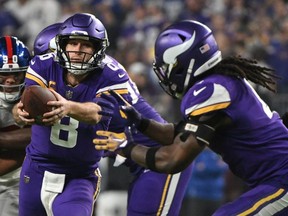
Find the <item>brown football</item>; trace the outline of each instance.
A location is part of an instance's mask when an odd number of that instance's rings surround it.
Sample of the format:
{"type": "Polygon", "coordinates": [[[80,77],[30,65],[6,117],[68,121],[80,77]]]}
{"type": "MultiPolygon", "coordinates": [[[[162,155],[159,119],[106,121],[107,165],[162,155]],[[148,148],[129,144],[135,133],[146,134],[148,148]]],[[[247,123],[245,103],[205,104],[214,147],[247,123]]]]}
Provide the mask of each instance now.
{"type": "Polygon", "coordinates": [[[36,85],[34,85],[26,87],[22,95],[21,100],[24,106],[23,109],[27,112],[28,112],[30,117],[35,119],[36,124],[41,124],[42,122],[42,117],[44,113],[52,111],[53,108],[51,106],[47,106],[47,102],[49,101],[53,101],[57,100],[53,93],[47,88],[44,88],[40,86],[36,85]]]}

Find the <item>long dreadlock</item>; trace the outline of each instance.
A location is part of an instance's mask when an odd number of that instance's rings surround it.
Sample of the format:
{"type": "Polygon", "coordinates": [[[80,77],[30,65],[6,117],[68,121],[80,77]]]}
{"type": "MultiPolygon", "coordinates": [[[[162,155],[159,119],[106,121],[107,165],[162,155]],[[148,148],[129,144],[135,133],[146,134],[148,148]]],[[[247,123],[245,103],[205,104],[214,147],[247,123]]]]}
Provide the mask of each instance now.
{"type": "Polygon", "coordinates": [[[262,86],[268,89],[273,92],[276,92],[276,87],[275,89],[276,82],[275,80],[280,78],[279,76],[275,75],[274,70],[270,68],[265,67],[258,65],[256,60],[243,58],[240,56],[236,56],[232,57],[228,57],[222,60],[219,64],[212,68],[210,72],[213,73],[223,74],[233,76],[244,78],[262,86]]]}

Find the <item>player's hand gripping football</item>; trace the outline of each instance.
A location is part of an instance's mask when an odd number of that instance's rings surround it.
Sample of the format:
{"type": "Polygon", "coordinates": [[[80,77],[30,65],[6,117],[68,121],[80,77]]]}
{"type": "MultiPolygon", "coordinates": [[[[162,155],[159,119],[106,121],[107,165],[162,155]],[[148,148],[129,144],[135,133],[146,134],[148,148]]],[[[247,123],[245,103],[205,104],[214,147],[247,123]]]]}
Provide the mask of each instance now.
{"type": "MultiPolygon", "coordinates": [[[[57,101],[50,101],[46,104],[54,107],[53,111],[44,114],[45,119],[42,121],[49,125],[54,124],[67,115],[69,116],[74,115],[70,113],[74,110],[72,110],[71,105],[73,103],[78,103],[76,102],[67,100],[58,93],[53,90],[51,90],[57,99],[57,101]]],[[[114,104],[117,104],[117,100],[113,97],[103,93],[100,97],[95,98],[93,102],[97,104],[101,107],[101,110],[97,113],[102,116],[101,119],[102,120],[107,117],[112,117],[114,112],[115,106],[114,104]]],[[[89,116],[81,116],[81,114],[76,117],[77,116],[73,116],[73,118],[79,118],[83,121],[89,121],[89,116]]]]}
{"type": "Polygon", "coordinates": [[[31,125],[35,123],[35,119],[31,119],[29,116],[29,113],[24,110],[23,108],[24,106],[22,102],[20,101],[14,106],[13,111],[13,115],[15,122],[19,125],[31,125]]]}
{"type": "Polygon", "coordinates": [[[57,92],[53,89],[51,87],[50,91],[53,93],[57,100],[55,101],[50,101],[46,104],[49,106],[53,107],[52,111],[50,112],[44,113],[42,122],[46,125],[53,125],[55,124],[64,117],[66,116],[69,111],[69,105],[68,100],[63,97],[57,92]]]}
{"type": "Polygon", "coordinates": [[[95,145],[96,150],[105,150],[114,152],[122,154],[121,153],[122,150],[126,148],[130,146],[130,145],[134,145],[134,142],[132,136],[131,127],[129,126],[127,127],[125,127],[125,131],[122,133],[116,133],[108,131],[98,131],[95,133],[99,136],[104,137],[102,138],[97,138],[93,139],[93,142],[95,145]]]}

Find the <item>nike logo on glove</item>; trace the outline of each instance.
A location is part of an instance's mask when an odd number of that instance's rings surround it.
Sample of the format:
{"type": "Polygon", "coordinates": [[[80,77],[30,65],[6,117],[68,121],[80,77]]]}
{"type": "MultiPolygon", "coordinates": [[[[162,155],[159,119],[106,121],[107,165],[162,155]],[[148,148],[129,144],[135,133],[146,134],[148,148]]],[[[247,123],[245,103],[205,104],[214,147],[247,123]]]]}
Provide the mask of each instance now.
{"type": "Polygon", "coordinates": [[[205,86],[197,90],[195,90],[193,91],[193,95],[196,96],[202,92],[202,91],[206,89],[206,86],[205,86]]]}

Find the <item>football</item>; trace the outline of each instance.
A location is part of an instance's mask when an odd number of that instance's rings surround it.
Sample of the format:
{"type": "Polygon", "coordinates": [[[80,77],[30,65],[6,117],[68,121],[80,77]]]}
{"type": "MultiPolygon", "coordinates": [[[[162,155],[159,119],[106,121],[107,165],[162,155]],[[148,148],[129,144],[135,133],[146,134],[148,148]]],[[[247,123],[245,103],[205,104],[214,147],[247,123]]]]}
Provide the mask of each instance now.
{"type": "Polygon", "coordinates": [[[44,88],[40,86],[36,85],[32,85],[25,88],[21,97],[21,103],[22,101],[24,107],[22,108],[27,112],[28,112],[30,117],[35,119],[36,124],[41,124],[42,122],[42,117],[44,113],[52,111],[52,107],[47,105],[48,100],[49,101],[53,101],[57,100],[53,93],[47,88],[44,88]]]}

